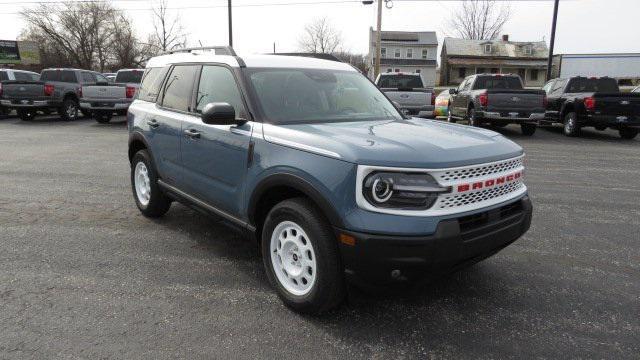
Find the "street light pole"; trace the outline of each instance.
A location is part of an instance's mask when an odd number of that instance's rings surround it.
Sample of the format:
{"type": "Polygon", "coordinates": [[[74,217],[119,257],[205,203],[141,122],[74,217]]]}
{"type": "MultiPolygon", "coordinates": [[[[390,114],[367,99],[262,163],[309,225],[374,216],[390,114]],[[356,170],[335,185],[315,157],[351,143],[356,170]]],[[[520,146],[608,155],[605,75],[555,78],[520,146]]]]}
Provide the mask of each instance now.
{"type": "Polygon", "coordinates": [[[375,80],[380,72],[381,45],[381,31],[382,9],[382,4],[383,0],[378,0],[377,19],[376,43],[376,52],[374,70],[374,78],[375,80]]]}
{"type": "Polygon", "coordinates": [[[229,46],[232,47],[233,45],[232,23],[232,0],[228,0],[228,26],[229,46]]]}
{"type": "Polygon", "coordinates": [[[559,0],[554,0],[554,7],[552,25],[550,43],[547,66],[547,80],[550,80],[551,78],[552,63],[554,48],[556,28],[559,0]]]}

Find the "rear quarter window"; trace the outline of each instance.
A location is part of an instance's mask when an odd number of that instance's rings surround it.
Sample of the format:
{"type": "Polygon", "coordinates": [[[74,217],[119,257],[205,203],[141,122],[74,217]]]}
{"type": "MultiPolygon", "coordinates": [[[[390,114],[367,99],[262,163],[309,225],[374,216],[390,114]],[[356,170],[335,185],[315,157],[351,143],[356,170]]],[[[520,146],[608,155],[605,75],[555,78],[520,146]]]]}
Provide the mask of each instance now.
{"type": "Polygon", "coordinates": [[[142,79],[140,87],[138,91],[138,99],[151,102],[155,102],[160,91],[163,82],[165,77],[168,70],[168,66],[164,68],[150,68],[145,71],[142,79]]]}
{"type": "Polygon", "coordinates": [[[128,70],[126,71],[119,71],[116,76],[115,81],[117,83],[140,83],[142,79],[144,73],[143,70],[128,70]]]}

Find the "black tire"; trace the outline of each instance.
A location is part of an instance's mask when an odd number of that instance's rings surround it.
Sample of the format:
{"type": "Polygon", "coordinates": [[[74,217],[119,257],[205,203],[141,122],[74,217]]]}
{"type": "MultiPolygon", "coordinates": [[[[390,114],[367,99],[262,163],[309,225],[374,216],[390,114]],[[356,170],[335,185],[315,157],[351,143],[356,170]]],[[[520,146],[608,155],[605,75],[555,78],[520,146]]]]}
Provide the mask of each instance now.
{"type": "Polygon", "coordinates": [[[469,125],[475,127],[479,127],[480,125],[478,120],[476,117],[475,110],[472,106],[468,111],[467,118],[468,116],[469,125]]]}
{"type": "Polygon", "coordinates": [[[308,200],[304,198],[293,198],[279,203],[271,209],[265,220],[261,236],[261,246],[264,266],[268,278],[285,305],[300,313],[319,314],[335,308],[345,299],[345,283],[336,238],[332,228],[320,211],[308,200]],[[291,222],[296,224],[307,234],[314,253],[316,270],[315,275],[315,281],[306,294],[296,295],[286,289],[279,280],[275,272],[270,249],[272,235],[277,226],[285,222],[291,222]]]}
{"type": "Polygon", "coordinates": [[[579,135],[581,129],[579,125],[577,120],[577,116],[575,112],[569,112],[564,116],[563,123],[563,131],[564,135],[571,137],[575,137],[579,135]]]}
{"type": "Polygon", "coordinates": [[[78,118],[79,107],[77,101],[71,98],[68,98],[64,100],[62,107],[58,109],[58,113],[63,121],[72,121],[78,118]]]}
{"type": "Polygon", "coordinates": [[[97,111],[92,114],[94,118],[97,122],[102,124],[107,123],[112,119],[112,115],[113,115],[111,112],[97,111]]]}
{"type": "Polygon", "coordinates": [[[521,124],[521,131],[523,135],[528,136],[532,136],[536,131],[537,126],[534,124],[521,124]]]}
{"type": "Polygon", "coordinates": [[[620,128],[619,130],[619,134],[621,138],[626,140],[630,140],[634,139],[637,135],[639,131],[638,129],[632,128],[620,128]]]}
{"type": "Polygon", "coordinates": [[[36,115],[36,112],[32,110],[27,110],[21,109],[17,111],[19,118],[24,121],[30,121],[34,119],[36,115]]]}
{"type": "Polygon", "coordinates": [[[146,150],[139,150],[134,156],[131,163],[131,176],[130,176],[133,195],[136,204],[143,215],[147,217],[154,218],[161,217],[169,210],[171,203],[170,199],[164,194],[157,183],[157,173],[150,156],[146,150]],[[150,190],[150,195],[147,203],[145,204],[140,200],[136,189],[136,177],[135,173],[138,163],[143,163],[148,173],[148,177],[150,190]]]}

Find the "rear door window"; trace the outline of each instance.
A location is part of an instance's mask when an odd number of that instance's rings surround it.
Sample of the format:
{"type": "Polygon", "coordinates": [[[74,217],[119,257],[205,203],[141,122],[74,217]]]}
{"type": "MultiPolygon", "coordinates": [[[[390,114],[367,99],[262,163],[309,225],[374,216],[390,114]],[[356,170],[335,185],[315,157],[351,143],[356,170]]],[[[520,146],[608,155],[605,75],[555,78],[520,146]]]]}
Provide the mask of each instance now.
{"type": "Polygon", "coordinates": [[[138,91],[138,99],[146,101],[155,102],[158,95],[166,74],[169,68],[150,68],[145,71],[140,87],[138,91]]]}
{"type": "Polygon", "coordinates": [[[174,67],[166,81],[162,103],[163,107],[183,112],[187,112],[191,111],[190,107],[193,88],[196,73],[199,68],[197,65],[179,65],[174,67]]]}
{"type": "Polygon", "coordinates": [[[128,70],[126,71],[119,71],[116,76],[115,81],[117,83],[140,83],[142,79],[144,71],[140,70],[128,70]]]}

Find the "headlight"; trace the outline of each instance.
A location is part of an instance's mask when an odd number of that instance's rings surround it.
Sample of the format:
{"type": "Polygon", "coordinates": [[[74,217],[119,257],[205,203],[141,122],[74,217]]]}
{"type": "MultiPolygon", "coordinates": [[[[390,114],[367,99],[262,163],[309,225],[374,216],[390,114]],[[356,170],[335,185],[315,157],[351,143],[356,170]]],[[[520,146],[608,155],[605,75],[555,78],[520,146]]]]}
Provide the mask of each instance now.
{"type": "Polygon", "coordinates": [[[374,172],[365,177],[362,188],[364,198],[372,205],[376,207],[383,208],[403,209],[412,210],[424,210],[430,208],[435,202],[439,194],[445,192],[449,192],[450,188],[440,186],[430,175],[421,173],[374,172]]]}

